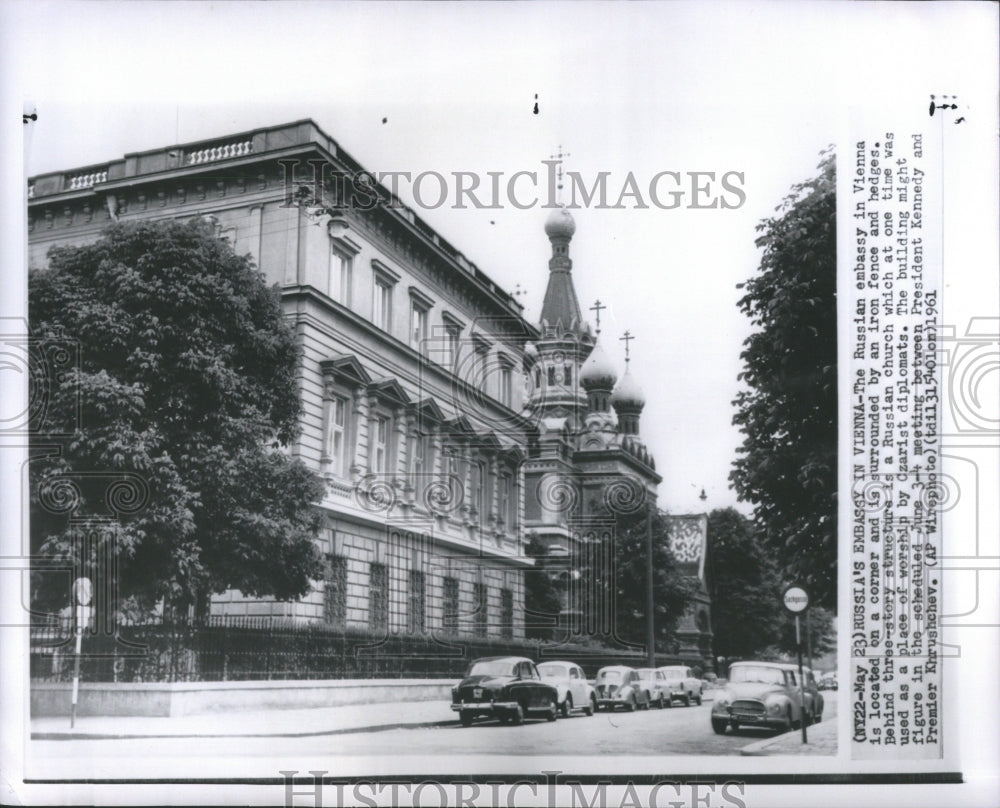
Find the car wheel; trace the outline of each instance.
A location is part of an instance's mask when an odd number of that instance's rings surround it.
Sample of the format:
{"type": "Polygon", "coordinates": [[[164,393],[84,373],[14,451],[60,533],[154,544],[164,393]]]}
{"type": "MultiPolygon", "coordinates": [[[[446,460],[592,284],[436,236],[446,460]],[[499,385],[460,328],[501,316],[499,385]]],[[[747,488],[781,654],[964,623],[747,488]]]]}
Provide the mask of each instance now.
{"type": "Polygon", "coordinates": [[[687,707],[691,706],[692,700],[690,694],[685,694],[684,699],[684,705],[687,707]]]}
{"type": "Polygon", "coordinates": [[[725,734],[727,726],[729,722],[725,719],[718,719],[712,718],[711,721],[712,728],[715,733],[720,735],[725,734]]]}
{"type": "Polygon", "coordinates": [[[584,709],[584,712],[587,717],[593,716],[596,711],[597,711],[597,707],[595,699],[592,696],[587,705],[584,709]]]}
{"type": "Polygon", "coordinates": [[[673,699],[672,695],[671,695],[667,697],[666,702],[666,707],[668,708],[672,708],[673,706],[673,699]]]}
{"type": "Polygon", "coordinates": [[[634,692],[631,697],[631,701],[629,703],[627,707],[628,711],[633,712],[637,709],[637,700],[634,692]]]}
{"type": "Polygon", "coordinates": [[[570,712],[573,708],[573,702],[571,694],[567,693],[566,699],[563,702],[561,706],[561,713],[563,717],[569,717],[570,712]]]}
{"type": "Polygon", "coordinates": [[[695,703],[699,706],[701,706],[703,702],[703,696],[700,690],[695,700],[695,703]]]}
{"type": "Polygon", "coordinates": [[[502,725],[506,725],[510,723],[510,716],[507,712],[502,712],[498,714],[499,723],[502,725]]]}
{"type": "Polygon", "coordinates": [[[662,710],[663,709],[665,705],[664,703],[664,699],[662,694],[660,694],[657,703],[657,708],[662,710]]]}
{"type": "Polygon", "coordinates": [[[511,724],[516,725],[522,724],[524,717],[524,711],[522,706],[518,704],[509,716],[511,724]]]}
{"type": "Polygon", "coordinates": [[[645,701],[643,705],[642,704],[642,709],[646,710],[650,710],[652,704],[650,695],[647,691],[645,701]]]}
{"type": "Polygon", "coordinates": [[[463,727],[468,727],[472,725],[474,717],[474,713],[470,711],[460,711],[460,721],[463,727]]]}
{"type": "Polygon", "coordinates": [[[794,729],[796,725],[793,719],[791,707],[790,706],[786,708],[786,717],[787,731],[794,729]]]}
{"type": "Polygon", "coordinates": [[[558,715],[559,711],[559,707],[556,700],[553,698],[550,703],[549,709],[547,713],[546,717],[549,722],[553,722],[557,720],[558,715]]]}

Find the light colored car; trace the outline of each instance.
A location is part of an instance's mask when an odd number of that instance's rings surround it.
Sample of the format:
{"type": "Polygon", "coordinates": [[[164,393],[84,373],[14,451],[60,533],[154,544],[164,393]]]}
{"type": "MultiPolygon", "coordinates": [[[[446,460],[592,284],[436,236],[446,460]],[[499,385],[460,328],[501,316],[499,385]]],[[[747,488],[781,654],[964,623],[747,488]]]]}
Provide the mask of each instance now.
{"type": "MultiPolygon", "coordinates": [[[[804,681],[802,689],[804,693],[804,706],[805,718],[807,725],[821,721],[824,707],[824,699],[816,679],[815,672],[808,668],[803,668],[804,681]]],[[[797,677],[798,665],[789,664],[785,667],[793,672],[793,676],[797,677]]]]}
{"type": "Polygon", "coordinates": [[[838,690],[838,682],[837,671],[830,671],[821,675],[818,682],[818,686],[820,690],[838,690]]]}
{"type": "Polygon", "coordinates": [[[735,733],[743,726],[767,727],[786,731],[798,726],[803,719],[809,720],[808,708],[804,713],[795,666],[782,663],[754,661],[732,663],[729,672],[729,684],[723,689],[716,692],[711,713],[711,726],[716,734],[723,734],[730,725],[735,733]]]}
{"type": "Polygon", "coordinates": [[[668,706],[672,704],[673,700],[682,700],[687,707],[694,703],[701,706],[703,693],[703,685],[702,680],[695,676],[693,670],[686,666],[664,666],[657,669],[664,675],[668,685],[668,706]]]}
{"type": "Polygon", "coordinates": [[[633,711],[638,708],[649,709],[649,693],[641,685],[637,670],[627,666],[608,666],[601,669],[595,678],[595,691],[597,698],[598,709],[603,708],[611,712],[619,706],[623,706],[626,710],[633,711]]]}
{"type": "Polygon", "coordinates": [[[596,696],[582,669],[571,661],[547,661],[536,666],[543,680],[557,687],[560,711],[565,718],[573,709],[581,709],[587,717],[593,715],[597,704],[596,696]]]}
{"type": "Polygon", "coordinates": [[[661,709],[666,706],[670,706],[670,698],[669,685],[662,671],[652,668],[635,669],[639,676],[640,685],[648,694],[650,704],[661,709]]]}

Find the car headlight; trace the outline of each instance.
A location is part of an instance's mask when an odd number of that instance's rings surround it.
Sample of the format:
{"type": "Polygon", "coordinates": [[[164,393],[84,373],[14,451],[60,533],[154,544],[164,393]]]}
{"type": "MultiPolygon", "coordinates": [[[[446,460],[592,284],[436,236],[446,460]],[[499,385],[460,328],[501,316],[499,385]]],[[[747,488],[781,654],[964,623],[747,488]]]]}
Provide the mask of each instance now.
{"type": "Polygon", "coordinates": [[[766,706],[768,714],[773,715],[779,715],[783,710],[785,705],[783,701],[776,700],[772,700],[767,702],[766,706]]]}
{"type": "Polygon", "coordinates": [[[722,691],[716,695],[713,704],[715,709],[720,709],[727,708],[732,701],[732,695],[726,691],[722,691]]]}

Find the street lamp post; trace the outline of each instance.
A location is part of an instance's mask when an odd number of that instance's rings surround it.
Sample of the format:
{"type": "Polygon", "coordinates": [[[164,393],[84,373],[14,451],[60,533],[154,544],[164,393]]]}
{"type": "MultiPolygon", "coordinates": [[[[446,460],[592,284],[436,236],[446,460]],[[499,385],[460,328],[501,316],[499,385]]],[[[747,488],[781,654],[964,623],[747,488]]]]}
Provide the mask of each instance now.
{"type": "Polygon", "coordinates": [[[652,515],[653,507],[650,503],[647,510],[647,608],[647,631],[648,667],[656,668],[655,645],[654,604],[654,588],[652,522],[652,515]]]}

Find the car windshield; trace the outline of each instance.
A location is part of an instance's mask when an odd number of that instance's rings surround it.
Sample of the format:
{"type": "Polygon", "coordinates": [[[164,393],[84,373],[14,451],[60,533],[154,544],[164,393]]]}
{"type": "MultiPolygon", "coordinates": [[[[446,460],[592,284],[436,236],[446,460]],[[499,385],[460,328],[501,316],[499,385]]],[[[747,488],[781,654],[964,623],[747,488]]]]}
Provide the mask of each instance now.
{"type": "Polygon", "coordinates": [[[484,675],[505,676],[516,675],[515,672],[516,663],[509,660],[492,660],[490,661],[483,661],[474,663],[471,667],[468,674],[470,676],[480,676],[484,675]]]}
{"type": "Polygon", "coordinates": [[[621,676],[621,672],[617,670],[611,670],[607,671],[602,671],[599,673],[598,678],[610,681],[616,681],[620,680],[621,676]]]}
{"type": "Polygon", "coordinates": [[[684,678],[684,669],[680,668],[662,668],[664,674],[667,679],[672,681],[679,680],[684,678]]]}
{"type": "Polygon", "coordinates": [[[557,665],[543,665],[538,667],[539,672],[543,678],[567,678],[568,672],[565,666],[557,665]]]}
{"type": "Polygon", "coordinates": [[[730,681],[733,683],[740,683],[749,682],[782,685],[784,684],[784,675],[782,670],[765,666],[758,666],[749,665],[733,667],[730,671],[730,681]]]}

